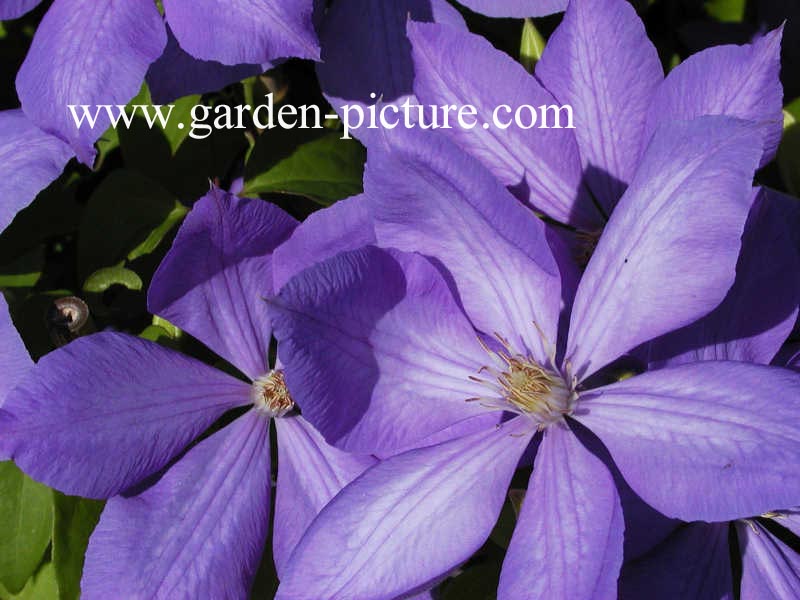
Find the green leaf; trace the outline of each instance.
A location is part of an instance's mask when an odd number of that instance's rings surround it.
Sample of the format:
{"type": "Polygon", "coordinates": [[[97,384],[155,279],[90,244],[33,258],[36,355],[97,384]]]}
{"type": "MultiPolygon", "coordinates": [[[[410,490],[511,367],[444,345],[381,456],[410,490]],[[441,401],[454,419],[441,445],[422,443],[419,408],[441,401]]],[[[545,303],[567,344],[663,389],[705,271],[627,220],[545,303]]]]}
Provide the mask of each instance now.
{"type": "Polygon", "coordinates": [[[529,17],[524,20],[520,50],[520,61],[525,68],[529,73],[533,73],[535,65],[541,58],[545,45],[545,40],[536,28],[533,22],[529,17]]]}
{"type": "Polygon", "coordinates": [[[137,273],[120,265],[113,267],[101,268],[90,275],[83,284],[83,291],[94,293],[100,293],[105,291],[113,285],[121,285],[128,289],[135,291],[140,291],[143,287],[143,282],[137,273]]]}
{"type": "Polygon", "coordinates": [[[135,258],[153,251],[163,239],[166,234],[182,218],[186,211],[171,194],[150,179],[131,171],[116,169],[98,187],[91,196],[82,218],[78,243],[78,258],[79,276],[83,279],[98,269],[117,265],[126,258],[135,258]]]}
{"type": "Polygon", "coordinates": [[[49,488],[32,480],[15,466],[12,462],[1,462],[0,467],[0,550],[0,583],[12,594],[20,591],[28,580],[36,571],[50,542],[53,513],[52,508],[52,494],[49,488]]]}
{"type": "Polygon", "coordinates": [[[777,160],[783,181],[788,191],[794,195],[800,195],[800,99],[797,99],[784,109],[784,130],[777,156],[777,160]]]}
{"type": "Polygon", "coordinates": [[[742,22],[745,16],[746,4],[746,0],[706,0],[706,10],[709,15],[723,22],[742,22]]]}
{"type": "Polygon", "coordinates": [[[99,501],[68,496],[54,491],[54,506],[52,562],[55,568],[55,575],[58,585],[60,600],[77,600],[80,595],[80,583],[84,561],[84,557],[89,538],[99,519],[104,503],[99,501]]]}
{"type": "Polygon", "coordinates": [[[0,599],[5,600],[59,600],[59,592],[54,568],[52,563],[48,562],[43,565],[27,582],[22,590],[17,594],[11,594],[4,590],[0,586],[0,599]]]}
{"type": "Polygon", "coordinates": [[[290,156],[280,161],[267,171],[256,176],[246,182],[244,194],[249,195],[270,192],[278,192],[289,193],[308,197],[324,205],[330,204],[340,199],[360,193],[362,189],[363,168],[366,156],[364,147],[354,139],[341,139],[339,133],[332,133],[302,145],[290,156]]]}
{"type": "Polygon", "coordinates": [[[0,265],[0,288],[23,287],[33,287],[40,278],[45,259],[43,245],[39,245],[28,252],[14,259],[6,264],[0,265]]]}

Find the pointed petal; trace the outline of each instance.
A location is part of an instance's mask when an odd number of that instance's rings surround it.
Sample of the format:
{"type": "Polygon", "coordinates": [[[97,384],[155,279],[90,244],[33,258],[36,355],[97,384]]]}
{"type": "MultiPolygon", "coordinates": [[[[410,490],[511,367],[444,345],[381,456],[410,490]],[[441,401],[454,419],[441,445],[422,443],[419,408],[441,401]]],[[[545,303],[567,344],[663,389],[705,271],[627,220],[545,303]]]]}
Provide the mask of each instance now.
{"type": "Polygon", "coordinates": [[[774,158],[783,131],[783,90],[780,79],[780,53],[783,28],[781,27],[749,44],[741,46],[727,45],[713,47],[691,56],[672,70],[656,92],[648,113],[645,139],[649,138],[660,123],[676,120],[687,120],[703,115],[727,115],[759,123],[764,130],[764,155],[760,164],[765,164],[774,158]]]}
{"type": "Polygon", "coordinates": [[[27,119],[21,110],[0,111],[0,182],[0,233],[10,224],[18,212],[30,204],[41,190],[46,187],[59,176],[72,155],[71,149],[59,139],[40,130],[27,119]]]}
{"type": "Polygon", "coordinates": [[[311,214],[296,228],[289,238],[275,250],[273,262],[273,278],[276,291],[281,289],[293,276],[321,261],[331,258],[342,252],[356,249],[375,243],[374,227],[368,210],[366,197],[362,194],[338,202],[328,207],[311,214]]]}
{"type": "Polygon", "coordinates": [[[17,91],[26,115],[40,128],[68,142],[83,163],[91,167],[96,153],[93,144],[111,124],[108,115],[98,109],[99,118],[93,128],[86,122],[78,129],[68,106],[76,105],[77,115],[82,116],[80,105],[88,105],[92,112],[98,105],[124,105],[138,92],[149,65],[161,55],[166,43],[166,34],[160,14],[151,0],[137,0],[101,2],[94,0],[55,0],[38,27],[30,49],[16,79],[17,91]]]}
{"type": "Polygon", "coordinates": [[[269,421],[254,411],[250,411],[231,424],[194,447],[164,474],[160,480],[141,494],[133,497],[116,497],[109,500],[89,543],[81,586],[83,597],[88,599],[125,598],[243,598],[247,596],[260,560],[269,529],[270,482],[269,421]]]}
{"type": "Polygon", "coordinates": [[[393,598],[415,591],[449,572],[471,556],[484,542],[494,526],[518,460],[530,440],[529,424],[523,419],[514,419],[502,427],[434,446],[408,452],[379,463],[349,485],[325,507],[296,548],[281,583],[277,597],[282,600],[352,598],[365,600],[393,598]]]}
{"type": "Polygon", "coordinates": [[[759,524],[754,524],[752,529],[747,523],[737,522],[736,529],[742,554],[742,566],[741,597],[750,600],[793,600],[797,598],[797,592],[800,587],[800,554],[784,544],[759,524]]]}
{"type": "Polygon", "coordinates": [[[229,65],[245,63],[259,64],[283,57],[319,59],[319,47],[312,21],[313,0],[163,0],[166,18],[182,48],[195,57],[202,60],[212,60],[229,65]]]}
{"type": "Polygon", "coordinates": [[[575,133],[584,165],[587,182],[606,214],[610,213],[632,179],[641,153],[647,140],[643,136],[646,115],[655,90],[664,77],[658,55],[633,7],[625,0],[571,0],[561,24],[549,39],[541,59],[536,67],[536,76],[561,104],[571,105],[574,112],[575,133]]]}
{"type": "Polygon", "coordinates": [[[12,321],[4,296],[0,292],[0,409],[3,405],[5,398],[27,371],[32,367],[33,363],[23,342],[12,321]]]}
{"type": "Polygon", "coordinates": [[[703,360],[733,360],[766,364],[771,362],[791,333],[796,322],[800,303],[800,278],[787,277],[787,273],[800,272],[800,253],[791,238],[791,227],[800,221],[800,204],[795,199],[764,189],[757,189],[755,202],[748,218],[736,271],[736,280],[723,302],[713,311],[698,321],[655,340],[649,346],[649,361],[653,367],[703,360]]]}
{"type": "Polygon", "coordinates": [[[547,242],[544,223],[518,201],[478,162],[437,132],[399,129],[387,137],[387,149],[372,148],[363,184],[371,200],[377,238],[381,246],[419,252],[440,262],[453,278],[462,304],[476,328],[489,335],[501,333],[518,353],[528,353],[544,364],[548,356],[547,343],[554,345],[561,302],[558,268],[547,242]]]}
{"type": "Polygon", "coordinates": [[[224,65],[215,61],[204,61],[193,57],[180,47],[171,30],[167,26],[168,40],[163,53],[150,67],[147,74],[147,80],[153,102],[157,104],[166,104],[184,96],[192,94],[200,94],[219,90],[230,84],[261,73],[270,67],[254,64],[224,65]]]}
{"type": "Polygon", "coordinates": [[[373,457],[345,453],[327,444],[319,433],[301,416],[274,419],[278,438],[278,478],[276,495],[275,524],[273,535],[273,554],[278,575],[281,579],[291,553],[314,518],[339,491],[377,461],[373,457]]]}
{"type": "Polygon", "coordinates": [[[9,453],[20,468],[34,478],[67,494],[96,498],[106,498],[129,488],[160,469],[227,410],[249,402],[249,386],[215,369],[151,342],[118,333],[100,333],[81,338],[43,357],[8,396],[0,415],[0,453],[9,453]]]}
{"type": "Polygon", "coordinates": [[[582,183],[582,167],[573,131],[565,128],[523,129],[512,122],[510,114],[523,104],[536,107],[556,104],[555,99],[520,64],[504,53],[496,49],[482,37],[445,26],[413,23],[408,24],[408,34],[413,46],[415,72],[414,89],[422,104],[439,106],[472,104],[485,120],[494,114],[513,123],[505,130],[497,127],[466,129],[458,126],[441,130],[453,136],[457,143],[478,159],[505,185],[525,189],[522,199],[556,220],[590,230],[601,228],[603,221],[582,183]],[[496,107],[509,106],[508,113],[497,112],[496,107]]]}
{"type": "Polygon", "coordinates": [[[643,500],[665,515],[685,520],[724,521],[759,514],[796,502],[800,471],[796,458],[800,448],[800,405],[787,399],[800,395],[800,374],[782,368],[723,361],[708,361],[652,371],[617,383],[584,393],[575,418],[588,427],[603,441],[626,481],[643,500]]]}
{"type": "Polygon", "coordinates": [[[272,251],[290,235],[298,222],[276,206],[259,199],[240,198],[215,188],[197,202],[181,227],[171,249],[154,275],[148,294],[148,308],[196,337],[217,353],[254,379],[268,371],[267,363],[271,330],[264,298],[272,294],[272,251]]]}
{"type": "Polygon", "coordinates": [[[703,523],[699,522],[684,525],[651,552],[635,561],[625,564],[620,579],[620,600],[637,600],[643,598],[655,600],[673,600],[679,598],[733,600],[732,568],[730,559],[728,539],[728,523],[703,523]]]}
{"type": "Polygon", "coordinates": [[[19,18],[40,4],[42,0],[4,0],[2,4],[0,4],[0,20],[9,20],[19,18]]]}
{"type": "Polygon", "coordinates": [[[556,426],[547,429],[535,460],[532,475],[514,534],[503,565],[498,592],[498,599],[535,598],[591,598],[599,600],[616,598],[618,573],[622,563],[624,523],[621,506],[612,475],[602,462],[585,448],[569,429],[556,426]]]}
{"type": "Polygon", "coordinates": [[[305,418],[321,432],[329,443],[353,452],[386,454],[414,443],[461,420],[486,410],[475,402],[464,402],[468,398],[485,395],[483,387],[468,378],[478,372],[487,356],[439,272],[424,257],[368,247],[362,250],[344,253],[307,270],[290,281],[272,303],[270,311],[287,385],[305,418]]]}
{"type": "Polygon", "coordinates": [[[569,0],[460,0],[460,3],[474,11],[493,17],[514,17],[518,18],[543,16],[563,11],[567,6],[569,0]]]}
{"type": "Polygon", "coordinates": [[[699,118],[689,122],[676,122],[659,129],[644,156],[636,176],[608,223],[580,283],[572,313],[567,353],[580,379],[587,376],[643,342],[686,325],[707,314],[723,300],[735,279],[735,268],[741,245],[741,238],[753,198],[751,182],[760,155],[757,126],[734,119],[716,116],[699,118]]]}
{"type": "MultiPolygon", "coordinates": [[[[344,106],[359,107],[367,116],[369,107],[376,104],[398,106],[406,99],[413,98],[414,69],[411,57],[411,46],[406,36],[406,23],[410,18],[416,21],[445,23],[462,29],[466,26],[458,12],[444,0],[394,0],[390,2],[376,2],[372,0],[339,0],[328,9],[320,30],[322,60],[317,66],[318,77],[325,96],[340,116],[345,117],[344,106]]],[[[353,135],[369,146],[372,139],[380,135],[378,126],[369,130],[369,120],[357,128],[357,113],[354,107],[348,123],[353,124],[353,135]]]]}

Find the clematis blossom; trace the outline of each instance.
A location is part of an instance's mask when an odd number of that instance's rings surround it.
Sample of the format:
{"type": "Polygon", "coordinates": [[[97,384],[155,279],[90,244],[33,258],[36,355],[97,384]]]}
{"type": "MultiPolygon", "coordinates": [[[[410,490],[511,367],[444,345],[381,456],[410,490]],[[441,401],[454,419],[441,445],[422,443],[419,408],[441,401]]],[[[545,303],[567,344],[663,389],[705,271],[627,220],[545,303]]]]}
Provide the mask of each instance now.
{"type": "Polygon", "coordinates": [[[564,338],[559,340],[560,276],[546,239],[545,224],[518,202],[480,163],[434,132],[406,131],[386,138],[387,149],[371,152],[364,183],[378,245],[338,255],[293,277],[270,304],[288,387],[308,420],[332,443],[349,451],[374,452],[386,458],[343,489],[317,516],[294,551],[279,588],[278,598],[396,598],[442,579],[481,547],[495,524],[510,481],[525,451],[536,447],[533,471],[500,578],[498,598],[615,598],[622,561],[625,517],[614,471],[648,505],[665,516],[686,521],[724,521],[796,504],[800,491],[800,474],[794,457],[800,448],[799,404],[800,376],[790,370],[727,360],[691,362],[609,382],[606,366],[648,341],[691,324],[717,307],[733,284],[742,235],[754,197],[750,181],[763,153],[761,126],[722,116],[668,123],[657,128],[580,281],[564,338]]]}
{"type": "MultiPolygon", "coordinates": [[[[111,123],[102,111],[94,127],[76,127],[68,105],[124,105],[138,92],[150,65],[167,49],[168,54],[159,68],[161,73],[175,72],[174,60],[186,59],[185,53],[205,63],[194,66],[190,91],[204,91],[210,81],[235,81],[243,72],[278,58],[293,56],[318,59],[319,51],[312,20],[313,0],[235,0],[164,0],[164,18],[152,0],[55,0],[40,23],[27,56],[17,76],[17,91],[25,114],[38,127],[70,144],[81,161],[91,167],[95,154],[93,144],[111,123]],[[169,47],[165,18],[176,41],[169,47]]],[[[34,7],[38,2],[24,2],[8,5],[0,17],[12,18],[34,7]]],[[[158,92],[167,98],[176,89],[188,91],[184,84],[158,92]]]]}
{"type": "Polygon", "coordinates": [[[31,203],[38,193],[58,177],[73,154],[69,146],[56,137],[45,133],[32,124],[19,109],[0,111],[0,233],[13,221],[17,213],[31,203]]]}
{"type": "MultiPolygon", "coordinates": [[[[659,124],[706,115],[725,115],[758,123],[764,134],[762,165],[774,157],[782,132],[782,88],[779,80],[782,27],[758,38],[748,45],[711,47],[688,58],[665,77],[659,57],[632,5],[625,0],[571,0],[560,25],[552,34],[533,75],[481,37],[441,24],[408,22],[408,35],[413,47],[414,93],[424,105],[473,104],[487,121],[497,106],[509,105],[512,112],[523,103],[536,107],[570,105],[574,118],[574,128],[522,128],[514,123],[503,129],[497,127],[444,130],[522,200],[555,221],[578,230],[577,239],[572,238],[573,251],[584,265],[608,218],[639,169],[643,153],[659,124]]],[[[512,115],[500,112],[505,121],[512,115]]]]}
{"type": "Polygon", "coordinates": [[[240,199],[214,188],[193,207],[154,278],[149,293],[150,308],[200,340],[242,372],[244,380],[159,345],[130,335],[106,332],[83,337],[47,355],[22,377],[0,412],[0,454],[11,457],[28,475],[68,494],[109,499],[89,543],[81,586],[83,598],[133,597],[164,598],[184,597],[247,598],[269,531],[271,483],[270,427],[275,426],[278,448],[278,468],[272,552],[279,575],[285,571],[290,552],[317,511],[347,483],[376,461],[372,457],[347,454],[328,445],[309,423],[297,414],[279,364],[268,364],[271,327],[263,298],[273,293],[273,253],[296,229],[295,219],[262,200],[240,199]],[[239,409],[222,426],[203,434],[231,409],[239,409]]]}

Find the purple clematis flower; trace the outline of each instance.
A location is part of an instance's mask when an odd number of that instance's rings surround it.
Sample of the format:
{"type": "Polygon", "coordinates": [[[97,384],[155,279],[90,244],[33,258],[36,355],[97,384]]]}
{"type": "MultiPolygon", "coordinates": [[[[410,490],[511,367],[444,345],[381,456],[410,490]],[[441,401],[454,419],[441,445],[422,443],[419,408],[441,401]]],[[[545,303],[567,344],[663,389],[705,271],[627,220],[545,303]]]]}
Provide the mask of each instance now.
{"type": "Polygon", "coordinates": [[[460,3],[474,11],[493,17],[539,17],[563,11],[567,6],[569,0],[459,0],[460,3]]]}
{"type": "Polygon", "coordinates": [[[21,380],[0,411],[0,455],[9,456],[31,476],[67,493],[97,498],[110,498],[88,546],[81,591],[85,598],[134,597],[161,598],[187,597],[244,598],[250,588],[269,530],[271,483],[269,427],[273,422],[279,444],[273,553],[278,573],[284,573],[291,550],[314,515],[342,487],[374,462],[374,458],[347,454],[332,447],[295,411],[279,365],[271,369],[267,363],[271,329],[263,297],[272,294],[273,252],[294,232],[297,222],[278,208],[260,200],[242,199],[215,189],[196,203],[154,279],[149,294],[150,307],[202,341],[245,374],[247,382],[151,342],[118,333],[101,333],[84,337],[42,358],[21,380]],[[198,437],[229,410],[243,406],[250,407],[225,426],[198,441],[198,437]]]}
{"type": "MultiPolygon", "coordinates": [[[[800,303],[800,281],[786,279],[786,274],[800,271],[800,249],[791,235],[800,220],[800,206],[796,200],[768,190],[759,190],[743,238],[743,248],[737,268],[737,279],[723,303],[703,319],[648,344],[645,358],[650,361],[650,369],[658,369],[701,360],[734,360],[760,364],[786,364],[779,355],[782,342],[792,332],[800,303]]],[[[742,565],[741,598],[794,598],[800,577],[800,555],[785,542],[789,534],[783,528],[800,534],[800,521],[795,510],[782,510],[735,521],[732,533],[730,523],[685,523],[675,528],[671,535],[650,546],[650,551],[625,564],[620,577],[620,598],[698,598],[733,599],[735,588],[729,546],[730,535],[736,535],[742,565]]],[[[667,522],[666,517],[652,515],[634,534],[649,538],[654,524],[667,522]]]]}
{"type": "MultiPolygon", "coordinates": [[[[321,61],[317,66],[317,72],[324,95],[341,117],[345,105],[360,106],[367,116],[368,107],[375,104],[400,106],[404,101],[417,103],[413,93],[414,69],[411,53],[411,45],[406,34],[406,24],[409,18],[422,22],[438,22],[466,32],[466,25],[460,14],[445,0],[397,0],[390,2],[376,2],[372,0],[338,0],[324,13],[320,26],[321,61]]],[[[362,126],[353,128],[353,135],[368,145],[373,137],[381,137],[378,128],[370,129],[368,116],[362,126]]],[[[354,124],[358,117],[352,116],[349,121],[354,124]]]]}
{"type": "Polygon", "coordinates": [[[751,180],[762,154],[761,126],[718,115],[664,124],[653,136],[580,281],[564,341],[558,340],[560,306],[559,273],[546,241],[544,225],[475,160],[432,132],[406,131],[387,137],[388,149],[371,151],[364,183],[378,245],[343,254],[301,273],[284,286],[271,308],[287,384],[306,416],[330,442],[350,451],[374,452],[387,458],[351,483],[322,510],[294,551],[281,581],[278,598],[395,598],[438,581],[480,548],[496,522],[510,480],[527,448],[538,443],[531,479],[500,579],[498,598],[615,598],[623,552],[624,515],[612,467],[642,500],[664,515],[684,520],[724,521],[798,503],[800,474],[795,458],[800,446],[799,374],[784,369],[724,360],[687,363],[608,383],[603,368],[644,343],[696,321],[720,304],[733,283],[742,234],[753,199],[751,180]]]}
{"type": "Polygon", "coordinates": [[[687,120],[704,115],[726,115],[759,123],[765,135],[762,165],[774,156],[782,133],[782,88],[779,80],[781,28],[745,46],[718,46],[693,55],[664,77],[658,55],[633,7],[625,0],[571,0],[561,23],[549,40],[533,77],[521,65],[477,35],[442,25],[409,22],[408,34],[412,44],[415,74],[414,92],[424,105],[473,104],[487,121],[500,105],[571,105],[575,129],[523,129],[518,126],[444,130],[491,171],[522,200],[553,219],[582,231],[577,244],[591,247],[609,216],[636,174],[645,148],[659,124],[675,120],[687,120]]]}
{"type": "MultiPolygon", "coordinates": [[[[0,356],[2,356],[2,363],[0,363],[0,408],[2,408],[6,397],[16,384],[19,379],[30,369],[33,363],[11,319],[5,298],[0,293],[0,356]]],[[[0,461],[9,459],[0,454],[0,461]]]]}
{"type": "MultiPolygon", "coordinates": [[[[280,57],[294,56],[317,59],[320,55],[312,20],[313,0],[163,0],[165,17],[161,16],[153,0],[55,0],[40,24],[28,54],[17,76],[17,91],[26,115],[40,128],[68,142],[83,163],[91,166],[95,155],[93,145],[110,123],[107,115],[101,114],[95,127],[76,127],[67,105],[125,104],[138,92],[150,65],[167,49],[167,62],[175,59],[176,47],[167,45],[166,20],[181,49],[196,59],[223,64],[196,66],[201,76],[196,92],[209,84],[202,77],[219,78],[230,82],[247,67],[219,71],[222,65],[263,64],[280,57]]],[[[6,18],[16,16],[38,3],[29,2],[10,7],[0,15],[6,18]]]]}
{"type": "Polygon", "coordinates": [[[10,224],[18,212],[30,204],[38,193],[58,177],[72,156],[72,152],[69,146],[56,137],[45,133],[32,124],[20,110],[0,111],[0,189],[0,233],[10,224]]]}

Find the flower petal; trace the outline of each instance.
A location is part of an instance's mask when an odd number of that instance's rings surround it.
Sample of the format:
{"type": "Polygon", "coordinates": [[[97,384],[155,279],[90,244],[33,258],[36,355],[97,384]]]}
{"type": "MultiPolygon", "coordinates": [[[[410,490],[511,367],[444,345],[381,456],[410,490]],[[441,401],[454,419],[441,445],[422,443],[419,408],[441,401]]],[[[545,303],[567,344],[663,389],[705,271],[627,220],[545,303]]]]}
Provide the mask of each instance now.
{"type": "Polygon", "coordinates": [[[0,407],[3,406],[5,398],[18,382],[33,365],[32,361],[24,344],[12,321],[4,296],[0,292],[0,407]]]}
{"type": "Polygon", "coordinates": [[[723,361],[707,361],[652,371],[617,383],[584,393],[575,418],[588,427],[602,440],[626,481],[642,499],[664,515],[685,520],[723,521],[759,514],[796,503],[800,487],[800,467],[796,460],[800,447],[800,405],[792,400],[800,396],[800,374],[782,368],[723,361]]]}
{"type": "Polygon", "coordinates": [[[192,94],[200,94],[219,90],[230,84],[261,73],[269,68],[269,65],[248,64],[224,65],[215,61],[204,61],[193,57],[180,47],[171,30],[167,26],[168,40],[163,53],[150,67],[147,74],[147,80],[153,102],[157,104],[166,104],[184,96],[192,94]]]}
{"type": "Polygon", "coordinates": [[[471,556],[484,542],[494,526],[518,461],[530,439],[528,421],[518,418],[499,428],[395,456],[368,470],[333,499],[314,521],[292,555],[277,595],[280,600],[351,598],[363,600],[390,599],[425,588],[427,584],[445,575],[471,556]]]}
{"type": "MultiPolygon", "coordinates": [[[[511,123],[511,113],[523,104],[536,107],[556,104],[555,99],[520,64],[479,36],[443,25],[412,23],[408,24],[408,34],[413,46],[415,70],[414,90],[422,104],[440,106],[469,104],[476,107],[478,114],[487,120],[494,114],[511,123]],[[496,107],[509,106],[509,113],[498,113],[496,107]]],[[[573,131],[565,128],[523,129],[512,123],[506,130],[495,127],[468,129],[458,126],[442,130],[450,134],[465,149],[482,162],[505,185],[524,189],[522,199],[556,220],[593,231],[603,225],[602,218],[581,182],[582,166],[573,131]]]]}
{"type": "Polygon", "coordinates": [[[698,321],[655,340],[648,347],[649,361],[654,367],[703,360],[732,360],[769,364],[791,333],[797,319],[800,302],[800,278],[787,278],[787,274],[800,272],[800,253],[791,238],[791,227],[800,224],[800,204],[794,199],[766,189],[755,190],[756,200],[750,212],[742,242],[742,249],[737,266],[735,283],[722,303],[713,311],[698,321]]]}
{"type": "Polygon", "coordinates": [[[561,24],[549,39],[541,59],[536,67],[536,76],[559,103],[573,106],[575,130],[588,184],[602,207],[609,215],[633,177],[641,153],[647,140],[643,136],[646,115],[654,92],[664,76],[658,55],[633,7],[625,0],[571,0],[561,24]]]}
{"type": "Polygon", "coordinates": [[[96,153],[93,144],[110,125],[110,117],[97,105],[124,105],[137,94],[150,64],[160,56],[166,44],[166,35],[161,16],[151,0],[110,0],[104,3],[93,0],[55,0],[38,27],[30,49],[16,79],[17,91],[26,115],[40,128],[68,142],[84,165],[91,166],[96,153]],[[83,116],[79,105],[88,105],[90,113],[97,108],[98,120],[92,128],[86,120],[79,129],[68,106],[75,105],[78,116],[83,116]]]}
{"type": "Polygon", "coordinates": [[[783,131],[783,90],[780,79],[780,53],[783,28],[781,27],[749,44],[741,46],[727,45],[713,47],[691,56],[672,70],[656,92],[648,113],[645,139],[649,138],[660,123],[676,120],[688,120],[698,116],[718,114],[731,116],[759,123],[764,130],[764,155],[760,164],[765,164],[774,158],[783,131]]]}
{"type": "Polygon", "coordinates": [[[0,20],[9,20],[19,18],[40,4],[42,0],[4,0],[2,4],[0,4],[0,20]]]}
{"type": "Polygon", "coordinates": [[[713,116],[662,126],[651,141],[634,180],[609,221],[580,283],[572,313],[567,354],[580,378],[587,376],[643,342],[686,325],[707,314],[723,300],[734,281],[742,234],[753,199],[751,181],[760,156],[759,130],[756,125],[727,117],[713,116]]]}
{"type": "Polygon", "coordinates": [[[389,453],[414,443],[457,422],[484,411],[476,402],[464,402],[468,398],[485,395],[483,387],[468,378],[478,372],[487,356],[439,272],[424,257],[370,248],[344,253],[307,270],[290,281],[271,305],[271,316],[288,387],[306,419],[322,433],[328,442],[346,450],[364,453],[389,453]]]}
{"type": "Polygon", "coordinates": [[[376,104],[398,106],[406,99],[413,99],[414,68],[411,57],[411,46],[406,36],[406,24],[409,19],[427,22],[436,21],[464,29],[464,20],[455,9],[444,0],[394,0],[390,2],[376,2],[372,0],[339,0],[328,9],[321,26],[320,35],[322,50],[322,60],[317,66],[318,77],[325,96],[340,116],[346,119],[344,106],[354,107],[347,110],[353,135],[369,145],[372,138],[380,135],[378,125],[370,129],[368,116],[362,126],[357,126],[357,108],[367,117],[369,107],[376,104]]]}
{"type": "Polygon", "coordinates": [[[254,411],[249,412],[193,448],[164,474],[158,482],[139,495],[131,497],[116,497],[109,500],[89,543],[81,586],[86,599],[127,598],[243,598],[247,596],[260,560],[269,529],[270,477],[269,421],[254,411]]]}
{"type": "Polygon", "coordinates": [[[249,402],[248,386],[215,369],[151,342],[118,333],[100,333],[81,338],[43,357],[10,394],[0,412],[0,453],[11,455],[19,467],[32,477],[68,494],[105,499],[129,488],[160,469],[227,410],[249,402]]]}
{"type": "Polygon", "coordinates": [[[40,130],[27,119],[21,110],[0,111],[0,173],[0,232],[4,230],[13,220],[17,213],[31,203],[40,191],[46,187],[59,176],[72,155],[71,149],[59,139],[40,130]]]}
{"type": "Polygon", "coordinates": [[[325,505],[344,487],[377,461],[372,457],[346,453],[329,446],[318,432],[301,416],[274,419],[278,440],[278,478],[276,495],[275,524],[273,535],[273,556],[280,579],[293,550],[312,521],[325,505]]]}
{"type": "Polygon", "coordinates": [[[706,523],[698,522],[683,525],[651,552],[635,561],[625,564],[620,579],[620,600],[637,600],[643,598],[655,600],[673,600],[679,598],[705,598],[719,600],[733,600],[732,568],[729,551],[728,534],[728,523],[706,523]]]}
{"type": "Polygon", "coordinates": [[[567,6],[569,0],[460,0],[460,3],[474,11],[493,17],[539,17],[563,11],[567,6]]]}
{"type": "Polygon", "coordinates": [[[182,48],[197,59],[212,60],[229,65],[235,65],[243,63],[259,64],[283,57],[319,59],[319,46],[312,22],[313,0],[163,0],[166,18],[182,48]]]}
{"type": "Polygon", "coordinates": [[[154,275],[148,294],[148,308],[201,340],[210,348],[254,379],[268,371],[268,352],[271,333],[265,297],[272,295],[272,251],[290,235],[298,222],[276,206],[259,199],[240,198],[215,188],[197,202],[181,227],[171,249],[154,275]]]}
{"type": "Polygon", "coordinates": [[[741,597],[750,600],[794,600],[800,587],[800,554],[780,541],[759,524],[753,524],[752,528],[746,523],[737,521],[736,528],[742,555],[741,597]]]}
{"type": "Polygon", "coordinates": [[[577,598],[616,599],[617,580],[623,557],[624,521],[620,501],[612,475],[602,462],[584,447],[569,429],[556,426],[547,429],[535,459],[533,471],[514,534],[504,561],[498,591],[498,599],[537,598],[577,598]]]}
{"type": "Polygon", "coordinates": [[[363,183],[373,208],[376,236],[381,246],[419,252],[440,262],[454,280],[461,302],[476,328],[489,335],[500,333],[517,353],[528,353],[544,364],[549,355],[547,344],[555,345],[561,298],[558,268],[547,242],[544,223],[518,201],[476,160],[459,149],[448,139],[431,131],[398,129],[387,136],[387,148],[372,148],[363,183]]]}
{"type": "Polygon", "coordinates": [[[279,290],[295,275],[315,264],[345,251],[357,249],[375,243],[375,234],[364,194],[342,200],[328,207],[311,214],[296,228],[288,239],[275,249],[273,261],[273,278],[275,290],[279,290]]]}

